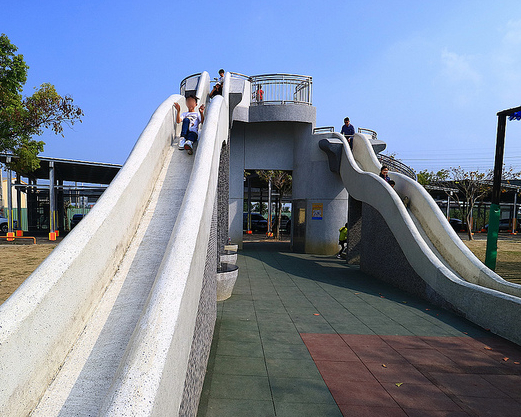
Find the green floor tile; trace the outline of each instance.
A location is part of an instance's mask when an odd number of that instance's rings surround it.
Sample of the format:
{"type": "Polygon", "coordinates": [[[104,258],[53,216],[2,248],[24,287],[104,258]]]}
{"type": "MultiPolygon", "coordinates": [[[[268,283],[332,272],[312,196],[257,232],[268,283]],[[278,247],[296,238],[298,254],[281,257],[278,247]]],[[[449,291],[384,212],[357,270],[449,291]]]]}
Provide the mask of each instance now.
{"type": "Polygon", "coordinates": [[[206,410],[198,412],[198,417],[274,417],[275,415],[272,401],[234,400],[236,399],[210,399],[206,410]]]}
{"type": "Polygon", "coordinates": [[[220,374],[215,374],[212,379],[210,395],[210,399],[240,399],[263,400],[272,400],[269,382],[267,377],[220,374]]]}
{"type": "Polygon", "coordinates": [[[306,404],[291,402],[278,402],[275,404],[277,415],[277,417],[342,417],[342,414],[339,408],[336,404],[314,404],[304,403],[306,404]]]}
{"type": "Polygon", "coordinates": [[[262,346],[260,342],[241,342],[233,341],[219,340],[217,345],[216,354],[219,356],[229,356],[252,357],[263,357],[263,353],[262,346]]]}
{"type": "Polygon", "coordinates": [[[246,357],[224,356],[216,356],[214,361],[213,372],[217,374],[241,375],[258,376],[267,376],[266,364],[263,357],[246,357]]]}
{"type": "Polygon", "coordinates": [[[268,371],[269,378],[274,377],[299,378],[306,379],[322,379],[322,378],[313,360],[311,359],[266,359],[266,364],[268,371]]]}
{"type": "Polygon", "coordinates": [[[275,404],[286,402],[319,404],[335,404],[330,392],[325,383],[322,379],[281,378],[279,377],[270,377],[270,383],[273,397],[275,404]]]}

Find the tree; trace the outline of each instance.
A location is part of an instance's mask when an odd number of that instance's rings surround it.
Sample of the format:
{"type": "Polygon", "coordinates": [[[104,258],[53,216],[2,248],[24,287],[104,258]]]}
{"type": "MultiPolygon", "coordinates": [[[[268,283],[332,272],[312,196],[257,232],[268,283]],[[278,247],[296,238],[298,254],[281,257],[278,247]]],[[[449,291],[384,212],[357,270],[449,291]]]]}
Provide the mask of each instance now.
{"type": "Polygon", "coordinates": [[[437,172],[425,170],[420,171],[417,175],[417,182],[424,186],[427,185],[433,185],[444,181],[448,178],[450,173],[449,170],[443,169],[437,172]]]}
{"type": "Polygon", "coordinates": [[[467,225],[467,231],[469,240],[473,240],[473,214],[474,208],[477,202],[485,197],[490,191],[490,185],[488,182],[492,177],[492,172],[484,173],[477,170],[473,171],[467,171],[460,167],[450,169],[452,181],[445,186],[451,186],[459,191],[453,194],[461,210],[464,214],[467,225]]]}
{"type": "Polygon", "coordinates": [[[70,95],[60,96],[52,84],[46,83],[37,88],[31,96],[23,96],[22,92],[27,79],[28,66],[21,54],[16,54],[17,47],[11,43],[4,33],[0,37],[0,152],[6,152],[15,156],[10,168],[19,172],[30,172],[39,167],[38,154],[43,151],[45,142],[34,140],[32,136],[39,136],[47,129],[51,129],[54,133],[63,136],[63,125],[73,126],[75,122],[80,122],[84,112],[74,104],[70,95]]]}
{"type": "Polygon", "coordinates": [[[279,170],[270,170],[266,171],[255,171],[259,177],[267,182],[271,179],[272,185],[279,193],[278,206],[276,211],[277,219],[275,231],[275,237],[279,240],[280,234],[280,227],[282,211],[282,200],[284,196],[288,194],[291,190],[292,186],[292,176],[288,172],[279,170]]]}

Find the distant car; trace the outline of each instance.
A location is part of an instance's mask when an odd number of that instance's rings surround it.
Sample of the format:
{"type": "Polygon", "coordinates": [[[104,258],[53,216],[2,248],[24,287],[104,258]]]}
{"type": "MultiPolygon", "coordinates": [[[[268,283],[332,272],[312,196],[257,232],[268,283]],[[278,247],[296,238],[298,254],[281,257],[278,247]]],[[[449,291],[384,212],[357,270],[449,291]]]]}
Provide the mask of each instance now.
{"type": "MultiPolygon", "coordinates": [[[[499,230],[500,231],[507,231],[511,230],[512,226],[512,220],[510,219],[500,219],[499,230]]],[[[516,230],[517,232],[521,232],[521,227],[519,219],[516,222],[516,230]]],[[[488,232],[488,228],[490,226],[486,223],[485,228],[488,232]]]]}
{"type": "MultiPolygon", "coordinates": [[[[8,219],[0,216],[0,232],[4,233],[5,235],[8,231],[8,219]]],[[[13,224],[14,229],[17,229],[17,221],[15,220],[14,219],[13,224]]]]}
{"type": "MultiPolygon", "coordinates": [[[[286,215],[281,215],[281,219],[280,230],[288,231],[290,230],[291,222],[290,218],[286,215]]],[[[272,224],[275,224],[277,217],[274,215],[272,218],[272,224]]]]}
{"type": "MultiPolygon", "coordinates": [[[[258,213],[251,213],[251,228],[252,232],[260,231],[261,232],[266,232],[267,230],[267,221],[263,216],[258,213]]],[[[248,213],[243,213],[243,230],[248,230],[248,213]]]]}
{"type": "Polygon", "coordinates": [[[71,230],[83,219],[85,215],[83,214],[74,214],[71,220],[70,227],[71,230]]]}
{"type": "Polygon", "coordinates": [[[463,228],[463,224],[462,220],[455,218],[450,218],[449,222],[450,224],[456,232],[460,232],[463,228]]]}

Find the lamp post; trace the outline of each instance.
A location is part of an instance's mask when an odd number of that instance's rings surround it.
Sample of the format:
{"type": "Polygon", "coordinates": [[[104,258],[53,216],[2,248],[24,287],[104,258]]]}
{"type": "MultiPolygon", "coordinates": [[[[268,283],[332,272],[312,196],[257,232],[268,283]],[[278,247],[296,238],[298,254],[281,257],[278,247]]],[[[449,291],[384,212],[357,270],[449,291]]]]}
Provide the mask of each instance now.
{"type": "Polygon", "coordinates": [[[500,203],[501,185],[503,166],[504,147],[507,116],[510,116],[510,120],[516,119],[521,120],[521,106],[514,108],[504,110],[497,113],[498,119],[494,172],[492,198],[491,202],[487,238],[486,256],[485,263],[490,269],[495,270],[497,257],[497,243],[499,230],[500,214],[500,203]]]}

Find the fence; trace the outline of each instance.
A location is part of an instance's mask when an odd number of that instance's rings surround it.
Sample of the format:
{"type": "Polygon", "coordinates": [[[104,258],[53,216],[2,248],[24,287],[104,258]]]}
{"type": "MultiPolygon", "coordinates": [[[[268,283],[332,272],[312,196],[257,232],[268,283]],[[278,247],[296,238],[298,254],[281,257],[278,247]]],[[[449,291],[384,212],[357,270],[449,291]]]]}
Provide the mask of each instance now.
{"type": "Polygon", "coordinates": [[[285,74],[267,74],[265,75],[251,76],[252,89],[251,104],[259,105],[268,104],[303,104],[312,105],[312,77],[308,76],[285,74]]]}
{"type": "Polygon", "coordinates": [[[388,167],[390,171],[398,172],[407,176],[411,178],[416,181],[417,177],[415,171],[411,168],[400,161],[396,160],[396,159],[386,155],[378,154],[377,153],[377,157],[380,163],[388,167]]]}

